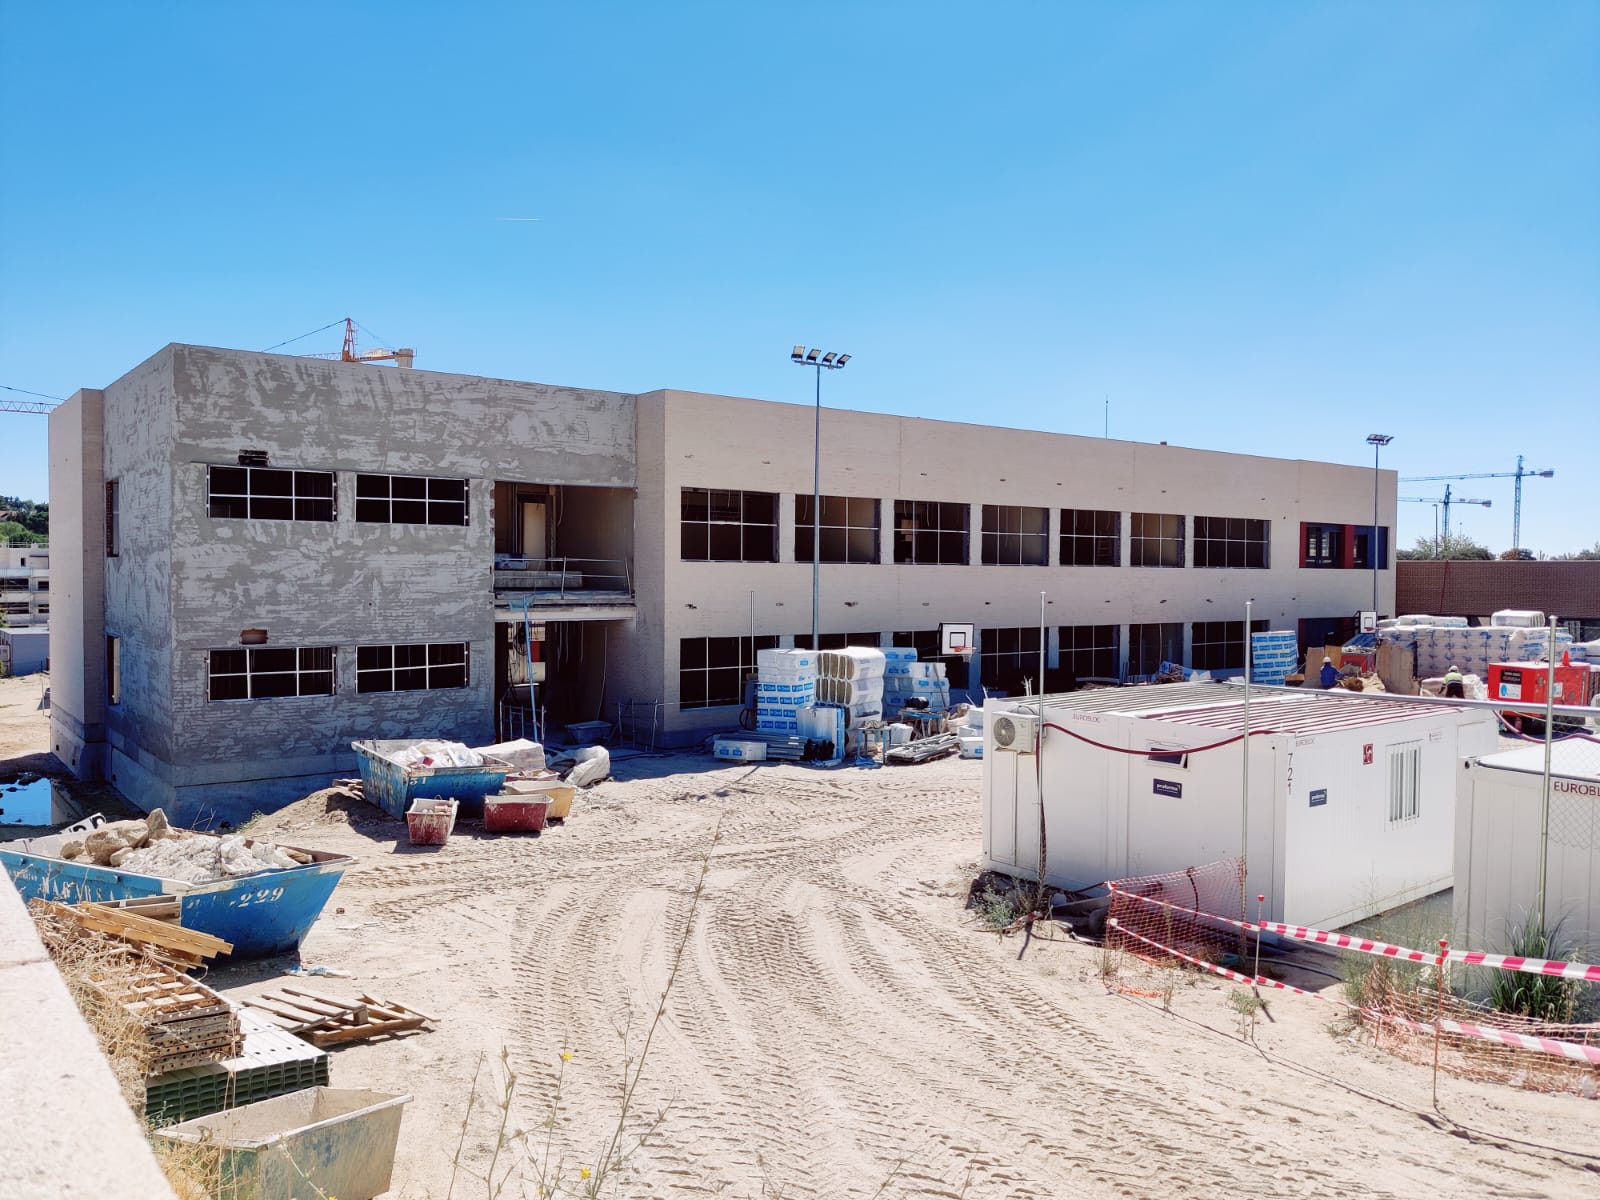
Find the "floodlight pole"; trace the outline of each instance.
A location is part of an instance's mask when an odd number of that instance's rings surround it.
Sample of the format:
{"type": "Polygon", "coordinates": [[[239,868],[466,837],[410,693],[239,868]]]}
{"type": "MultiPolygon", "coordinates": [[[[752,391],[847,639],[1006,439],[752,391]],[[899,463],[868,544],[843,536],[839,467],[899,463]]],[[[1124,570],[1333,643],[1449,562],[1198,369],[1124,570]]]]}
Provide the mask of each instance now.
{"type": "Polygon", "coordinates": [[[798,365],[816,367],[816,382],[814,416],[814,443],[811,638],[811,649],[814,654],[819,652],[820,544],[820,382],[822,369],[836,370],[844,367],[852,356],[794,345],[790,360],[798,365]]]}
{"type": "Polygon", "coordinates": [[[1546,924],[1547,906],[1546,902],[1552,767],[1554,732],[1554,700],[1557,684],[1557,632],[1559,628],[1555,614],[1549,614],[1547,655],[1548,665],[1542,788],[1540,849],[1538,880],[1539,929],[1542,934],[1548,932],[1546,924]]]}
{"type": "Polygon", "coordinates": [[[1245,654],[1242,727],[1241,850],[1240,876],[1241,922],[1247,921],[1245,899],[1248,870],[1249,805],[1250,705],[1253,599],[1247,599],[1244,627],[1245,654]]]}
{"type": "MultiPolygon", "coordinates": [[[[1387,445],[1393,440],[1392,435],[1372,434],[1365,440],[1374,447],[1374,517],[1369,544],[1369,555],[1372,560],[1373,581],[1372,586],[1372,610],[1376,618],[1379,613],[1378,593],[1379,549],[1380,538],[1379,533],[1379,455],[1383,446],[1387,445]]],[[[1388,559],[1387,549],[1385,545],[1383,558],[1388,559]]]]}

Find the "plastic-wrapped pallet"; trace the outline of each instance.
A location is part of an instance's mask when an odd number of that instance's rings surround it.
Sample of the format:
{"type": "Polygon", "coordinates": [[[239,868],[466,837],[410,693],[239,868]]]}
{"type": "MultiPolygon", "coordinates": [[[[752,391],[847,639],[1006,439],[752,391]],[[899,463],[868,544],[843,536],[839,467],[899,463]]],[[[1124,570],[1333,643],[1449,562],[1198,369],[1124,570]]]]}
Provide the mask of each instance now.
{"type": "Polygon", "coordinates": [[[1507,610],[1499,610],[1491,615],[1491,625],[1497,627],[1538,628],[1546,624],[1545,613],[1534,610],[1507,610]]]}
{"type": "Polygon", "coordinates": [[[883,650],[885,661],[885,676],[889,678],[911,675],[911,666],[917,662],[917,650],[909,647],[895,647],[883,650]]]}
{"type": "Polygon", "coordinates": [[[1267,685],[1282,685],[1298,664],[1298,643],[1295,631],[1268,631],[1251,633],[1252,680],[1267,685]]]}

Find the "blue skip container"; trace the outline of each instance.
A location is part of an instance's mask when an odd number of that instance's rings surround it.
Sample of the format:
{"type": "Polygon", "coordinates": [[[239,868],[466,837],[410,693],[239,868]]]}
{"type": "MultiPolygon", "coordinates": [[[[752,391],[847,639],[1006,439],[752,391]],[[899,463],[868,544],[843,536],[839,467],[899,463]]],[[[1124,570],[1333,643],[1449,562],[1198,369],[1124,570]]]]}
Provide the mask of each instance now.
{"type": "Polygon", "coordinates": [[[412,800],[455,798],[462,815],[481,816],[484,797],[502,792],[507,778],[514,768],[508,763],[491,760],[481,767],[431,766],[407,766],[393,758],[395,754],[416,744],[415,739],[353,741],[352,746],[358,756],[364,798],[397,819],[403,820],[412,800]]]}
{"type": "Polygon", "coordinates": [[[71,904],[84,901],[107,902],[169,894],[179,900],[181,925],[233,943],[232,957],[264,957],[296,949],[317,919],[347,866],[354,860],[348,856],[307,850],[311,864],[224,880],[197,884],[149,876],[58,857],[64,836],[59,834],[0,844],[0,861],[24,901],[37,898],[71,904]]]}

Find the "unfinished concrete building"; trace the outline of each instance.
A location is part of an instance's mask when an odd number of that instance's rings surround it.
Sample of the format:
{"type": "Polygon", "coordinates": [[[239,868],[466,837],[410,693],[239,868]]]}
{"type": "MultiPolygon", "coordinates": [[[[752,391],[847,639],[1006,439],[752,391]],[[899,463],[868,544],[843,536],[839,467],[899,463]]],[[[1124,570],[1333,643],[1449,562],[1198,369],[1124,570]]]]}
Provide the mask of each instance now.
{"type": "MultiPolygon", "coordinates": [[[[352,739],[435,735],[475,743],[532,731],[534,703],[548,728],[621,717],[660,745],[685,744],[734,725],[757,648],[809,644],[812,537],[812,407],[666,390],[638,395],[173,344],[104,389],[79,391],[50,416],[54,752],[82,776],[107,777],[139,804],[231,819],[281,803],[353,769],[352,739]]],[[[1392,611],[1394,473],[1382,472],[1380,526],[1372,531],[1373,472],[1361,468],[832,410],[822,414],[821,641],[911,645],[932,656],[941,621],[973,621],[980,645],[969,671],[951,662],[955,687],[1015,689],[1037,672],[1040,591],[1048,592],[1047,681],[1148,677],[1165,661],[1226,673],[1244,665],[1244,600],[1254,598],[1258,628],[1299,628],[1303,644],[1319,644],[1370,604],[1375,556],[1383,611],[1392,611]]]]}

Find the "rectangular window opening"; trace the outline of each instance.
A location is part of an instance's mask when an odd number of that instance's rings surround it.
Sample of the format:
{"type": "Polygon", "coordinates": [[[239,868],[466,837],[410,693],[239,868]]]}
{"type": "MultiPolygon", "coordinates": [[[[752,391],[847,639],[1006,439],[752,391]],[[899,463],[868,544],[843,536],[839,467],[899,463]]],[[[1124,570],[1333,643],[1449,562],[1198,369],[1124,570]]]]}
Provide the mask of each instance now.
{"type": "Polygon", "coordinates": [[[982,505],[982,563],[986,565],[1031,565],[1044,566],[1048,564],[1048,509],[1039,507],[986,505],[982,505]]]}
{"type": "Polygon", "coordinates": [[[1130,565],[1136,567],[1181,568],[1185,565],[1185,517],[1175,514],[1131,513],[1130,518],[1130,565]]]}
{"type": "Polygon", "coordinates": [[[208,516],[214,519],[253,519],[331,522],[336,519],[337,501],[336,475],[332,472],[260,467],[235,467],[207,466],[208,516]]]}
{"type": "Polygon", "coordinates": [[[811,562],[813,557],[812,541],[814,524],[818,526],[821,562],[835,563],[875,564],[879,562],[878,541],[880,521],[880,502],[873,499],[822,496],[819,513],[814,518],[813,495],[795,495],[795,524],[794,553],[797,562],[811,562]]]}
{"type": "Polygon", "coordinates": [[[759,650],[777,648],[779,640],[777,635],[686,638],[680,639],[679,710],[743,705],[744,678],[756,670],[756,655],[759,650]]]}
{"type": "Polygon", "coordinates": [[[1194,541],[1194,564],[1196,568],[1268,569],[1270,522],[1261,519],[1197,516],[1195,520],[1194,541]]]}
{"type": "Polygon", "coordinates": [[[367,474],[357,474],[355,521],[362,523],[419,524],[466,527],[469,523],[467,480],[451,478],[367,474]]]}
{"type": "Polygon", "coordinates": [[[680,524],[680,557],[685,561],[773,562],[777,560],[777,496],[771,493],[693,488],[682,488],[681,493],[680,524]]]}
{"type": "Polygon", "coordinates": [[[1389,787],[1389,823],[1396,824],[1416,819],[1420,814],[1420,784],[1421,742],[1409,742],[1388,747],[1389,787]]]}
{"type": "Polygon", "coordinates": [[[901,564],[965,565],[968,561],[968,540],[970,524],[970,505],[952,502],[895,500],[894,563],[901,564]]]}
{"type": "Polygon", "coordinates": [[[455,689],[468,686],[470,645],[463,642],[358,646],[356,650],[357,693],[455,689]]]}
{"type": "Polygon", "coordinates": [[[208,700],[223,701],[330,695],[335,693],[335,647],[253,647],[210,651],[208,655],[208,700]]]}
{"type": "Polygon", "coordinates": [[[1062,509],[1060,513],[1060,565],[1067,566],[1117,567],[1121,564],[1121,512],[1105,510],[1062,509]]]}

